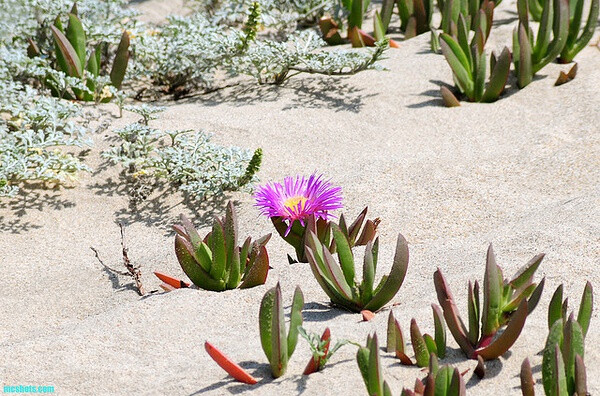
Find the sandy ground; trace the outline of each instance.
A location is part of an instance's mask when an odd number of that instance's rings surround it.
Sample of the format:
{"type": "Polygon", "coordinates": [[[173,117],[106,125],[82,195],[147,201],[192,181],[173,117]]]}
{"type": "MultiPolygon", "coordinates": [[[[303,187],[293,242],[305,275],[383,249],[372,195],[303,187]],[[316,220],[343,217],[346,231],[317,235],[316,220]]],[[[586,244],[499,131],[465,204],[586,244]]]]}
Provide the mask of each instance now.
{"type": "MultiPolygon", "coordinates": [[[[452,82],[450,70],[442,56],[428,52],[428,35],[403,43],[401,49],[388,51],[387,72],[368,71],[349,78],[306,77],[293,79],[283,87],[258,87],[253,82],[175,104],[153,125],[166,128],[191,128],[211,130],[218,142],[265,150],[260,180],[281,180],[284,176],[322,172],[343,188],[347,213],[354,216],[367,204],[372,215],[381,217],[381,273],[389,268],[398,231],[410,241],[410,263],[406,281],[392,303],[405,332],[414,316],[424,332],[432,329],[430,304],[436,301],[431,275],[437,267],[442,268],[462,309],[466,307],[466,286],[468,279],[482,279],[487,245],[492,241],[500,264],[509,276],[537,252],[547,253],[537,278],[546,277],[546,289],[538,309],[528,318],[525,331],[508,354],[488,364],[488,377],[481,382],[466,374],[469,395],[519,394],[519,366],[529,356],[539,379],[542,348],[546,338],[546,308],[553,290],[563,282],[572,305],[577,307],[586,279],[600,289],[600,134],[600,51],[589,46],[578,56],[579,74],[575,80],[558,88],[552,85],[562,67],[554,64],[544,69],[530,86],[520,92],[512,88],[495,104],[465,104],[457,109],[442,108],[438,84],[452,82]]],[[[4,276],[0,299],[0,378],[3,385],[54,385],[57,394],[151,394],[362,395],[366,392],[355,361],[355,347],[344,346],[322,372],[304,378],[301,373],[311,354],[302,338],[284,377],[273,381],[260,345],[257,319],[260,300],[266,290],[280,280],[287,312],[295,285],[300,285],[305,295],[304,327],[319,334],[328,325],[335,339],[344,338],[363,343],[368,333],[376,331],[384,342],[387,310],[370,322],[360,322],[360,316],[329,307],[327,299],[305,264],[288,265],[286,255],[293,251],[278,237],[268,244],[273,269],[265,286],[221,293],[185,290],[139,298],[128,279],[104,269],[90,248],[94,246],[107,266],[122,268],[118,221],[124,222],[130,258],[141,267],[146,288],[156,290],[159,283],[150,273],[155,270],[182,276],[175,257],[170,226],[181,212],[193,217],[200,228],[222,205],[185,203],[179,195],[157,190],[144,204],[132,209],[118,167],[106,167],[98,153],[110,145],[111,129],[135,120],[131,113],[118,120],[114,104],[106,107],[112,128],[93,136],[95,143],[86,160],[95,170],[70,188],[44,189],[31,185],[17,198],[0,202],[0,267],[4,276]],[[204,352],[203,343],[208,339],[261,380],[254,388],[234,382],[204,352]]],[[[256,237],[273,231],[268,220],[259,216],[250,194],[232,194],[239,206],[241,232],[256,237]]],[[[590,394],[599,394],[600,330],[596,308],[585,350],[590,394]]],[[[424,375],[419,369],[403,367],[390,354],[382,353],[385,377],[396,394],[424,375]]],[[[504,0],[490,44],[510,44],[509,35],[515,20],[512,3],[504,0]]],[[[464,360],[453,339],[446,362],[473,369],[475,363],[464,360]]]]}

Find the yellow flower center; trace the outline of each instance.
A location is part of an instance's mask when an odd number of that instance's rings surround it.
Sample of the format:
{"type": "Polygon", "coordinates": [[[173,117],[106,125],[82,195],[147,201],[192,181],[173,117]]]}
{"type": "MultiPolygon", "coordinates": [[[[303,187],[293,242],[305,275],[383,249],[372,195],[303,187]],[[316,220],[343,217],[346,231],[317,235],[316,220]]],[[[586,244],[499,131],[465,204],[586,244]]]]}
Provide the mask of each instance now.
{"type": "Polygon", "coordinates": [[[284,203],[284,206],[294,211],[296,210],[299,204],[301,204],[301,208],[304,208],[307,200],[307,198],[303,196],[294,196],[296,197],[291,197],[287,199],[284,203]]]}

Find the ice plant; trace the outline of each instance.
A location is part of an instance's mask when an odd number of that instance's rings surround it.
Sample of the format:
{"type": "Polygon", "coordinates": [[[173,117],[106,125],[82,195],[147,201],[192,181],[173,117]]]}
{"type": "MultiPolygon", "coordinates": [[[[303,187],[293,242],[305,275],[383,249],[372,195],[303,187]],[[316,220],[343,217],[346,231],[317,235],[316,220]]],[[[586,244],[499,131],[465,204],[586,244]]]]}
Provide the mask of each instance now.
{"type": "MultiPolygon", "coordinates": [[[[44,82],[50,89],[53,95],[67,99],[77,99],[86,101],[109,102],[113,95],[106,85],[98,83],[102,66],[101,55],[104,50],[104,43],[99,43],[91,52],[89,58],[86,59],[88,42],[83,25],[78,15],[76,2],[68,15],[68,23],[65,29],[60,18],[56,18],[54,25],[50,27],[55,46],[56,68],[71,77],[80,78],[90,92],[77,88],[72,88],[73,94],[62,92],[58,87],[58,82],[55,77],[47,77],[44,82]]],[[[110,73],[110,83],[117,91],[121,87],[129,61],[129,55],[130,37],[126,30],[122,35],[110,73]]],[[[42,54],[37,44],[29,39],[29,47],[27,51],[30,57],[47,56],[49,54],[42,54]]]]}
{"type": "MultiPolygon", "coordinates": [[[[416,365],[420,367],[426,367],[430,362],[430,355],[433,354],[439,355],[443,359],[446,354],[446,327],[444,321],[442,312],[438,305],[432,304],[434,320],[434,332],[435,338],[428,334],[422,334],[415,319],[411,319],[410,330],[411,343],[415,354],[416,365]]],[[[413,364],[412,360],[407,356],[405,351],[406,347],[401,328],[391,310],[388,318],[387,337],[387,352],[394,353],[400,360],[402,364],[409,365],[413,364]]]]}
{"type": "Polygon", "coordinates": [[[379,349],[377,336],[375,333],[372,337],[370,334],[367,338],[366,346],[361,346],[357,353],[357,362],[365,384],[369,395],[372,396],[391,396],[391,390],[387,382],[383,378],[379,354],[379,349]]]}
{"type": "Polygon", "coordinates": [[[513,32],[513,60],[518,87],[523,88],[531,82],[535,74],[545,66],[556,59],[565,47],[569,34],[569,0],[544,0],[543,12],[541,18],[535,43],[533,31],[529,24],[529,13],[527,0],[518,0],[517,4],[519,19],[518,27],[513,32]]]}
{"type": "Polygon", "coordinates": [[[439,367],[437,356],[432,353],[429,362],[429,371],[427,377],[422,381],[419,379],[416,380],[414,390],[404,388],[400,396],[421,396],[425,395],[448,396],[462,396],[466,395],[466,386],[461,374],[457,368],[447,365],[439,367]]]}
{"type": "Polygon", "coordinates": [[[275,287],[267,291],[264,296],[261,303],[259,313],[259,324],[261,343],[264,352],[269,360],[273,377],[277,378],[283,375],[286,371],[289,358],[291,357],[296,347],[299,333],[299,328],[302,324],[302,311],[304,304],[304,298],[300,288],[296,287],[291,308],[289,332],[286,332],[284,311],[282,301],[281,288],[279,282],[275,287]]]}
{"type": "MultiPolygon", "coordinates": [[[[563,286],[558,287],[551,300],[548,312],[549,332],[543,353],[542,368],[542,381],[546,395],[570,395],[583,396],[587,395],[586,372],[584,361],[584,344],[593,308],[593,292],[591,283],[587,282],[585,287],[576,320],[572,312],[567,320],[566,315],[568,303],[562,300],[563,286]]],[[[525,359],[521,367],[521,388],[523,396],[534,396],[534,384],[535,384],[529,360],[525,359]]]]}
{"type": "Polygon", "coordinates": [[[181,225],[172,226],[177,234],[175,240],[175,251],[180,264],[185,273],[195,285],[203,289],[214,291],[221,291],[238,287],[243,288],[248,288],[263,284],[266,280],[269,268],[269,260],[267,251],[265,246],[270,238],[271,234],[266,235],[253,243],[249,236],[240,247],[238,243],[238,231],[237,216],[233,204],[229,201],[224,219],[215,218],[211,232],[202,239],[192,224],[185,216],[181,214],[181,225]]]}
{"type": "Polygon", "coordinates": [[[329,212],[343,207],[342,202],[341,187],[335,187],[321,175],[313,174],[307,178],[303,176],[285,177],[283,183],[269,183],[258,188],[255,194],[256,204],[263,214],[271,218],[280,218],[288,224],[284,235],[287,236],[290,232],[294,223],[298,222],[304,227],[307,219],[312,215],[317,219],[328,220],[333,217],[329,212]]]}
{"type": "Polygon", "coordinates": [[[374,283],[377,265],[379,245],[378,237],[374,242],[368,242],[365,249],[362,282],[358,283],[355,276],[355,259],[350,243],[340,226],[332,223],[332,231],[337,252],[338,260],[334,258],[328,247],[320,241],[316,233],[310,229],[305,249],[311,269],[318,283],[330,298],[332,303],[354,312],[365,310],[374,312],[380,309],[394,297],[402,285],[408,266],[409,255],[407,242],[401,234],[398,235],[395,254],[391,271],[388,276],[383,276],[376,288],[374,283]]]}
{"type": "Polygon", "coordinates": [[[331,341],[331,336],[330,329],[327,327],[321,336],[315,333],[307,333],[305,329],[299,326],[299,334],[309,343],[313,356],[308,363],[302,375],[309,375],[317,371],[320,371],[335,352],[344,345],[351,342],[347,340],[339,340],[332,348],[330,347],[331,341]]]}
{"type": "MultiPolygon", "coordinates": [[[[281,237],[295,248],[297,262],[307,262],[304,247],[308,229],[312,229],[318,236],[320,241],[328,246],[331,252],[335,252],[335,245],[331,240],[330,219],[334,217],[329,211],[342,208],[341,188],[333,186],[329,181],[324,181],[322,175],[318,176],[314,174],[307,178],[298,176],[296,178],[286,177],[283,183],[269,183],[258,188],[255,194],[256,204],[263,214],[269,217],[281,237]]],[[[351,225],[347,227],[345,217],[340,215],[340,226],[352,245],[364,245],[375,237],[376,230],[379,219],[365,221],[367,209],[366,207],[351,225]]]]}
{"type": "Polygon", "coordinates": [[[480,356],[485,360],[495,359],[506,352],[514,343],[520,335],[527,317],[535,308],[543,291],[544,279],[537,285],[533,282],[533,277],[545,254],[538,254],[519,270],[511,280],[504,279],[500,268],[497,264],[491,243],[487,252],[487,256],[483,290],[483,305],[481,310],[479,296],[479,285],[477,281],[473,284],[469,281],[468,298],[468,328],[460,317],[453,296],[439,268],[435,273],[433,277],[439,303],[442,307],[447,326],[456,341],[468,358],[475,359],[480,356]],[[500,336],[496,337],[500,328],[506,326],[505,330],[500,336]]]}
{"type": "Polygon", "coordinates": [[[569,2],[571,9],[575,11],[569,15],[569,32],[565,46],[561,52],[559,59],[560,63],[570,63],[576,55],[589,43],[594,33],[597,23],[600,5],[600,0],[592,0],[591,2],[587,21],[580,34],[584,2],[583,0],[572,0],[569,2]]]}

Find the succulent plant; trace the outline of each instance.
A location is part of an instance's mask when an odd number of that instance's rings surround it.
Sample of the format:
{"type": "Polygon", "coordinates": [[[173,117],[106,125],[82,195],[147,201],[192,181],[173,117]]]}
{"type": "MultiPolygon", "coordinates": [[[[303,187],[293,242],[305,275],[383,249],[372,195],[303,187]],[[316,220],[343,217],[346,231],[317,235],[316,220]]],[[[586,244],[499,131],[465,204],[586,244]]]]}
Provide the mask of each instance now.
{"type": "MultiPolygon", "coordinates": [[[[586,369],[584,362],[585,338],[589,325],[593,308],[593,292],[591,283],[587,282],[585,287],[576,320],[572,312],[567,319],[566,314],[568,307],[568,300],[562,300],[563,288],[562,283],[556,290],[551,300],[548,311],[549,332],[543,353],[542,366],[542,381],[546,395],[570,395],[587,396],[586,369]]],[[[528,396],[534,396],[534,380],[528,357],[523,362],[520,373],[522,394],[528,396]]]]}
{"type": "Polygon", "coordinates": [[[426,378],[422,381],[417,379],[413,390],[405,388],[400,395],[405,396],[421,396],[425,395],[446,396],[462,396],[466,395],[466,386],[461,374],[458,369],[448,365],[440,367],[435,353],[432,353],[429,362],[429,372],[426,378]]]}
{"type": "Polygon", "coordinates": [[[264,352],[270,362],[271,370],[273,377],[277,378],[283,375],[286,371],[289,358],[291,357],[296,347],[299,333],[299,328],[302,324],[302,311],[304,304],[304,298],[300,288],[296,287],[293,297],[290,319],[289,332],[286,332],[284,311],[282,303],[282,296],[279,282],[275,287],[266,292],[261,302],[259,314],[259,323],[261,343],[264,352]]]}
{"type": "Polygon", "coordinates": [[[175,240],[175,251],[180,264],[183,270],[193,283],[200,288],[213,291],[222,291],[238,287],[243,288],[249,288],[265,283],[269,268],[269,257],[265,246],[270,239],[271,234],[266,235],[253,243],[249,236],[240,247],[238,243],[238,231],[237,216],[233,204],[229,201],[224,219],[215,218],[212,227],[212,231],[202,239],[192,224],[185,216],[181,214],[181,225],[172,226],[177,234],[175,240]]]}
{"type": "Polygon", "coordinates": [[[344,345],[351,342],[347,340],[338,340],[335,345],[331,348],[331,333],[329,328],[326,328],[321,336],[315,333],[307,333],[305,329],[299,326],[299,334],[309,343],[313,356],[307,365],[302,375],[309,375],[315,372],[320,371],[335,352],[344,345]]]}
{"type": "Polygon", "coordinates": [[[533,31],[529,25],[529,13],[527,0],[518,0],[517,4],[518,8],[519,22],[518,26],[513,33],[513,61],[517,78],[517,84],[520,89],[526,86],[532,81],[534,75],[545,66],[556,59],[563,50],[569,36],[569,0],[544,0],[544,6],[535,43],[533,31]]]}
{"type": "Polygon", "coordinates": [[[483,306],[480,308],[479,285],[477,281],[473,284],[469,281],[468,292],[468,328],[460,317],[453,297],[440,269],[434,273],[434,282],[438,299],[443,311],[447,326],[456,341],[468,358],[475,359],[480,356],[485,360],[495,359],[506,352],[514,343],[520,335],[528,315],[535,309],[543,291],[545,278],[537,285],[533,282],[533,278],[545,254],[538,254],[520,269],[511,280],[503,279],[502,270],[497,264],[491,243],[487,252],[486,266],[483,289],[483,306]],[[501,335],[496,338],[499,328],[506,327],[501,335]]]}
{"type": "Polygon", "coordinates": [[[377,335],[375,333],[372,337],[370,334],[367,338],[366,346],[361,346],[357,353],[357,362],[365,384],[369,395],[372,396],[391,396],[391,390],[387,382],[383,379],[383,375],[381,367],[377,335]]]}
{"type": "MultiPolygon", "coordinates": [[[[287,242],[294,247],[296,254],[296,259],[300,262],[308,262],[304,247],[307,242],[308,234],[308,230],[315,232],[320,242],[328,246],[329,250],[332,254],[336,252],[336,246],[335,242],[331,237],[331,222],[321,218],[317,219],[313,216],[309,217],[304,226],[298,220],[294,221],[288,233],[288,226],[282,217],[272,217],[271,220],[280,236],[287,242]]],[[[377,228],[380,222],[379,218],[364,221],[369,207],[365,207],[352,224],[348,226],[345,218],[343,214],[340,215],[339,224],[340,229],[346,237],[351,247],[358,246],[363,246],[375,239],[377,228]]]]}
{"type": "MultiPolygon", "coordinates": [[[[511,58],[510,51],[505,47],[498,58],[493,53],[490,58],[491,74],[486,88],[486,79],[487,69],[485,48],[484,48],[487,38],[486,32],[488,28],[484,11],[480,9],[475,34],[470,43],[468,42],[469,32],[466,20],[462,14],[459,15],[456,38],[446,33],[441,33],[440,40],[442,51],[453,72],[454,80],[459,91],[465,95],[470,102],[495,102],[504,90],[510,70],[511,58]]],[[[450,91],[445,86],[442,90],[444,102],[449,107],[456,105],[458,101],[450,91]]]]}
{"type": "Polygon", "coordinates": [[[482,28],[486,41],[492,26],[494,9],[501,1],[496,2],[488,0],[443,0],[445,1],[438,0],[438,6],[440,10],[442,18],[440,28],[444,32],[456,38],[458,31],[459,16],[462,15],[467,29],[476,32],[478,28],[482,28]],[[484,20],[480,20],[483,16],[484,20]]]}
{"type": "Polygon", "coordinates": [[[322,242],[315,231],[309,229],[305,250],[312,271],[318,283],[330,298],[332,303],[354,312],[359,312],[363,310],[376,311],[380,309],[395,296],[402,284],[407,271],[409,258],[408,245],[403,236],[399,233],[392,268],[388,276],[383,277],[377,287],[374,287],[374,283],[377,265],[379,245],[378,237],[374,242],[369,241],[365,248],[362,283],[357,283],[355,272],[355,260],[352,248],[354,239],[347,236],[355,233],[344,231],[344,224],[341,217],[339,226],[332,222],[331,228],[338,257],[338,261],[334,258],[328,245],[322,242]]]}
{"type": "MultiPolygon", "coordinates": [[[[389,26],[394,9],[394,5],[397,6],[400,19],[400,29],[404,34],[404,38],[408,39],[429,31],[431,28],[431,21],[434,10],[434,5],[433,0],[382,0],[381,12],[377,14],[381,22],[381,29],[384,34],[388,31],[389,26]]],[[[375,31],[377,34],[377,27],[378,21],[375,24],[376,28],[375,31]]]]}
{"type": "Polygon", "coordinates": [[[570,63],[576,55],[588,44],[592,37],[598,22],[599,8],[600,0],[591,0],[588,18],[583,30],[581,30],[582,17],[584,5],[584,0],[569,0],[570,9],[568,33],[566,43],[559,57],[559,62],[564,63],[570,63]]]}
{"type": "MultiPolygon", "coordinates": [[[[70,99],[89,101],[108,102],[113,96],[112,92],[104,90],[99,81],[99,75],[102,68],[101,63],[101,55],[104,45],[103,43],[98,44],[86,60],[87,38],[83,25],[78,16],[76,4],[74,4],[68,16],[68,25],[64,28],[60,19],[56,19],[54,25],[50,27],[55,44],[55,53],[57,68],[68,76],[78,78],[85,82],[89,92],[73,87],[73,97],[68,93],[62,94],[57,90],[51,76],[47,78],[46,83],[54,95],[70,99]]],[[[129,34],[125,31],[122,35],[116,54],[110,74],[110,83],[117,91],[121,87],[129,61],[129,47],[130,41],[129,34]]],[[[41,54],[37,45],[30,38],[28,52],[29,57],[41,56],[41,54]]]]}
{"type": "MultiPolygon", "coordinates": [[[[422,334],[414,318],[411,320],[410,329],[411,342],[415,356],[416,365],[420,367],[424,367],[428,366],[431,353],[444,358],[446,354],[446,328],[442,312],[439,306],[432,304],[433,315],[434,319],[434,338],[429,334],[422,334]]],[[[387,336],[387,353],[394,353],[400,360],[402,364],[409,365],[413,364],[412,360],[406,355],[406,348],[401,328],[391,310],[388,317],[387,336]]]]}

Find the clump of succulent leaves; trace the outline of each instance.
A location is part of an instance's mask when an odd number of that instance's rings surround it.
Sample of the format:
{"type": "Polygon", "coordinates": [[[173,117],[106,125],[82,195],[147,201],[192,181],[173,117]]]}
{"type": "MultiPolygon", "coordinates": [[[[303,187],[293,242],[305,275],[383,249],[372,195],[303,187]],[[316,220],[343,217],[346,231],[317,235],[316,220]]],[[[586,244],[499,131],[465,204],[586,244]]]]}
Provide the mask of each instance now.
{"type": "MultiPolygon", "coordinates": [[[[588,395],[586,380],[586,368],[584,363],[585,339],[589,326],[593,309],[593,291],[591,283],[587,282],[584,289],[576,320],[572,312],[567,318],[568,304],[568,299],[563,300],[563,284],[559,286],[552,297],[548,311],[548,318],[549,332],[543,353],[542,366],[542,381],[546,395],[571,395],[584,396],[588,395]]],[[[521,388],[524,396],[534,396],[534,381],[530,363],[527,357],[521,367],[521,388]]]]}
{"type": "Polygon", "coordinates": [[[433,353],[443,359],[446,354],[446,327],[442,312],[439,306],[432,304],[434,323],[434,338],[429,334],[422,334],[415,319],[413,318],[410,325],[410,336],[415,358],[415,363],[410,358],[406,353],[406,346],[403,334],[399,323],[395,318],[392,310],[388,316],[387,333],[387,352],[395,354],[400,360],[402,364],[409,365],[417,364],[416,365],[420,367],[427,367],[430,363],[430,357],[433,353]]]}
{"type": "Polygon", "coordinates": [[[359,347],[357,354],[357,362],[369,395],[382,396],[392,396],[391,390],[387,382],[384,380],[379,353],[379,347],[377,334],[367,336],[366,346],[359,347]]]}
{"type": "Polygon", "coordinates": [[[440,367],[437,356],[433,352],[429,360],[427,377],[423,380],[417,379],[413,391],[405,387],[400,396],[422,396],[426,395],[447,396],[462,396],[466,395],[466,386],[461,374],[457,368],[447,365],[440,367]]]}
{"type": "Polygon", "coordinates": [[[50,90],[53,96],[69,99],[77,99],[86,101],[107,102],[113,97],[113,92],[119,90],[124,79],[129,59],[129,34],[124,31],[117,49],[110,73],[110,83],[99,76],[104,65],[101,59],[105,44],[98,43],[88,56],[88,39],[83,25],[78,15],[76,2],[68,15],[68,24],[64,26],[59,16],[50,27],[54,41],[54,54],[42,54],[38,45],[30,38],[27,52],[30,57],[51,56],[55,59],[55,68],[70,77],[81,80],[87,89],[72,87],[67,91],[62,87],[60,79],[55,74],[50,74],[42,81],[50,90]],[[113,87],[113,91],[109,89],[109,84],[113,87]]]}
{"type": "Polygon", "coordinates": [[[469,282],[468,291],[468,326],[465,325],[459,314],[454,298],[440,269],[434,273],[434,282],[439,303],[442,308],[447,326],[457,343],[468,358],[477,359],[479,355],[485,360],[495,359],[509,350],[521,333],[527,317],[535,308],[543,291],[545,277],[539,284],[533,283],[533,278],[545,254],[539,254],[534,257],[518,271],[512,279],[504,279],[501,268],[497,264],[491,243],[487,252],[486,265],[483,286],[483,304],[480,306],[479,286],[478,282],[473,283],[469,282]],[[498,331],[504,327],[504,331],[498,336],[498,331]]]}
{"type": "MultiPolygon", "coordinates": [[[[322,218],[315,219],[315,216],[310,216],[303,226],[299,220],[294,221],[288,231],[288,225],[283,217],[276,216],[270,218],[279,235],[289,244],[295,249],[297,262],[308,262],[304,248],[308,240],[310,229],[314,232],[322,244],[326,245],[332,254],[336,252],[336,243],[332,236],[331,228],[333,223],[322,218]]],[[[340,214],[339,228],[345,236],[351,248],[358,246],[363,246],[375,239],[377,228],[380,222],[379,218],[372,220],[366,218],[368,207],[366,207],[348,227],[344,214],[340,214]]],[[[292,262],[291,258],[288,259],[292,262]]]]}
{"type": "Polygon", "coordinates": [[[280,284],[279,283],[273,288],[268,290],[265,294],[261,302],[259,314],[259,325],[261,342],[262,348],[269,361],[273,377],[277,378],[283,375],[286,371],[289,359],[295,350],[298,341],[299,329],[303,322],[302,315],[302,311],[304,304],[304,298],[302,292],[299,287],[296,287],[293,297],[291,308],[289,330],[286,331],[284,311],[280,284]]]}
{"type": "MultiPolygon", "coordinates": [[[[505,47],[498,58],[493,53],[490,58],[491,75],[486,87],[487,63],[487,57],[485,51],[485,45],[491,26],[484,10],[480,9],[474,25],[475,34],[469,44],[469,24],[462,13],[458,16],[457,34],[453,36],[447,33],[440,33],[440,42],[443,53],[453,72],[454,80],[459,91],[471,102],[495,102],[504,90],[510,70],[511,60],[511,52],[505,47]]],[[[450,107],[459,105],[458,100],[447,87],[442,87],[441,90],[445,105],[450,107]]]]}
{"type": "Polygon", "coordinates": [[[269,267],[269,260],[266,245],[272,235],[270,233],[253,242],[249,236],[240,247],[238,239],[238,225],[237,216],[233,203],[228,202],[225,217],[221,219],[215,217],[211,231],[203,239],[186,216],[181,215],[181,225],[172,226],[177,234],[175,238],[175,251],[179,262],[183,270],[193,283],[202,289],[214,291],[221,291],[237,288],[249,288],[266,283],[269,267]]]}
{"type": "Polygon", "coordinates": [[[549,63],[555,60],[563,50],[569,36],[569,0],[545,0],[541,20],[535,37],[532,29],[529,24],[528,0],[519,0],[517,4],[519,20],[518,26],[513,32],[513,59],[518,87],[522,88],[528,85],[532,80],[534,75],[549,63]]]}
{"type": "Polygon", "coordinates": [[[432,16],[434,11],[434,5],[433,0],[384,0],[381,7],[380,18],[382,22],[382,28],[387,33],[391,19],[394,9],[394,5],[396,5],[400,19],[400,29],[404,34],[404,38],[407,39],[417,36],[430,30],[432,16]]]}
{"type": "Polygon", "coordinates": [[[299,327],[299,334],[309,343],[313,356],[309,361],[302,375],[308,375],[321,370],[336,351],[343,346],[349,343],[355,344],[347,340],[338,340],[335,345],[331,348],[331,333],[329,328],[326,328],[321,336],[315,333],[308,333],[303,327],[299,327]]]}
{"type": "MultiPolygon", "coordinates": [[[[162,130],[151,127],[149,123],[165,108],[143,105],[141,106],[125,106],[126,110],[135,112],[142,117],[140,121],[114,131],[121,140],[120,144],[112,147],[101,154],[113,164],[121,164],[128,175],[134,181],[143,178],[153,180],[166,180],[176,186],[184,193],[199,200],[222,194],[227,191],[249,190],[257,180],[257,175],[262,159],[262,151],[259,147],[252,153],[248,150],[235,147],[222,146],[211,142],[211,135],[202,131],[182,130],[162,130]]],[[[143,198],[150,193],[145,193],[143,198]]]]}
{"type": "Polygon", "coordinates": [[[600,0],[592,0],[589,5],[590,7],[587,20],[584,26],[581,26],[584,6],[584,0],[571,0],[569,3],[570,8],[567,39],[564,47],[560,54],[559,59],[560,63],[570,63],[580,51],[587,46],[593,35],[598,22],[600,4],[600,0]]]}
{"type": "Polygon", "coordinates": [[[355,312],[366,310],[374,312],[380,309],[394,297],[403,283],[408,267],[409,254],[407,241],[400,233],[398,236],[395,254],[392,267],[390,273],[382,278],[377,286],[375,286],[375,278],[378,261],[379,239],[375,238],[374,242],[369,241],[365,247],[362,282],[358,282],[356,276],[354,253],[352,249],[352,240],[347,237],[348,233],[340,226],[332,222],[331,229],[337,252],[338,260],[336,260],[330,250],[329,245],[322,242],[314,230],[309,229],[306,241],[305,251],[313,274],[321,287],[329,297],[333,304],[355,312]]]}

